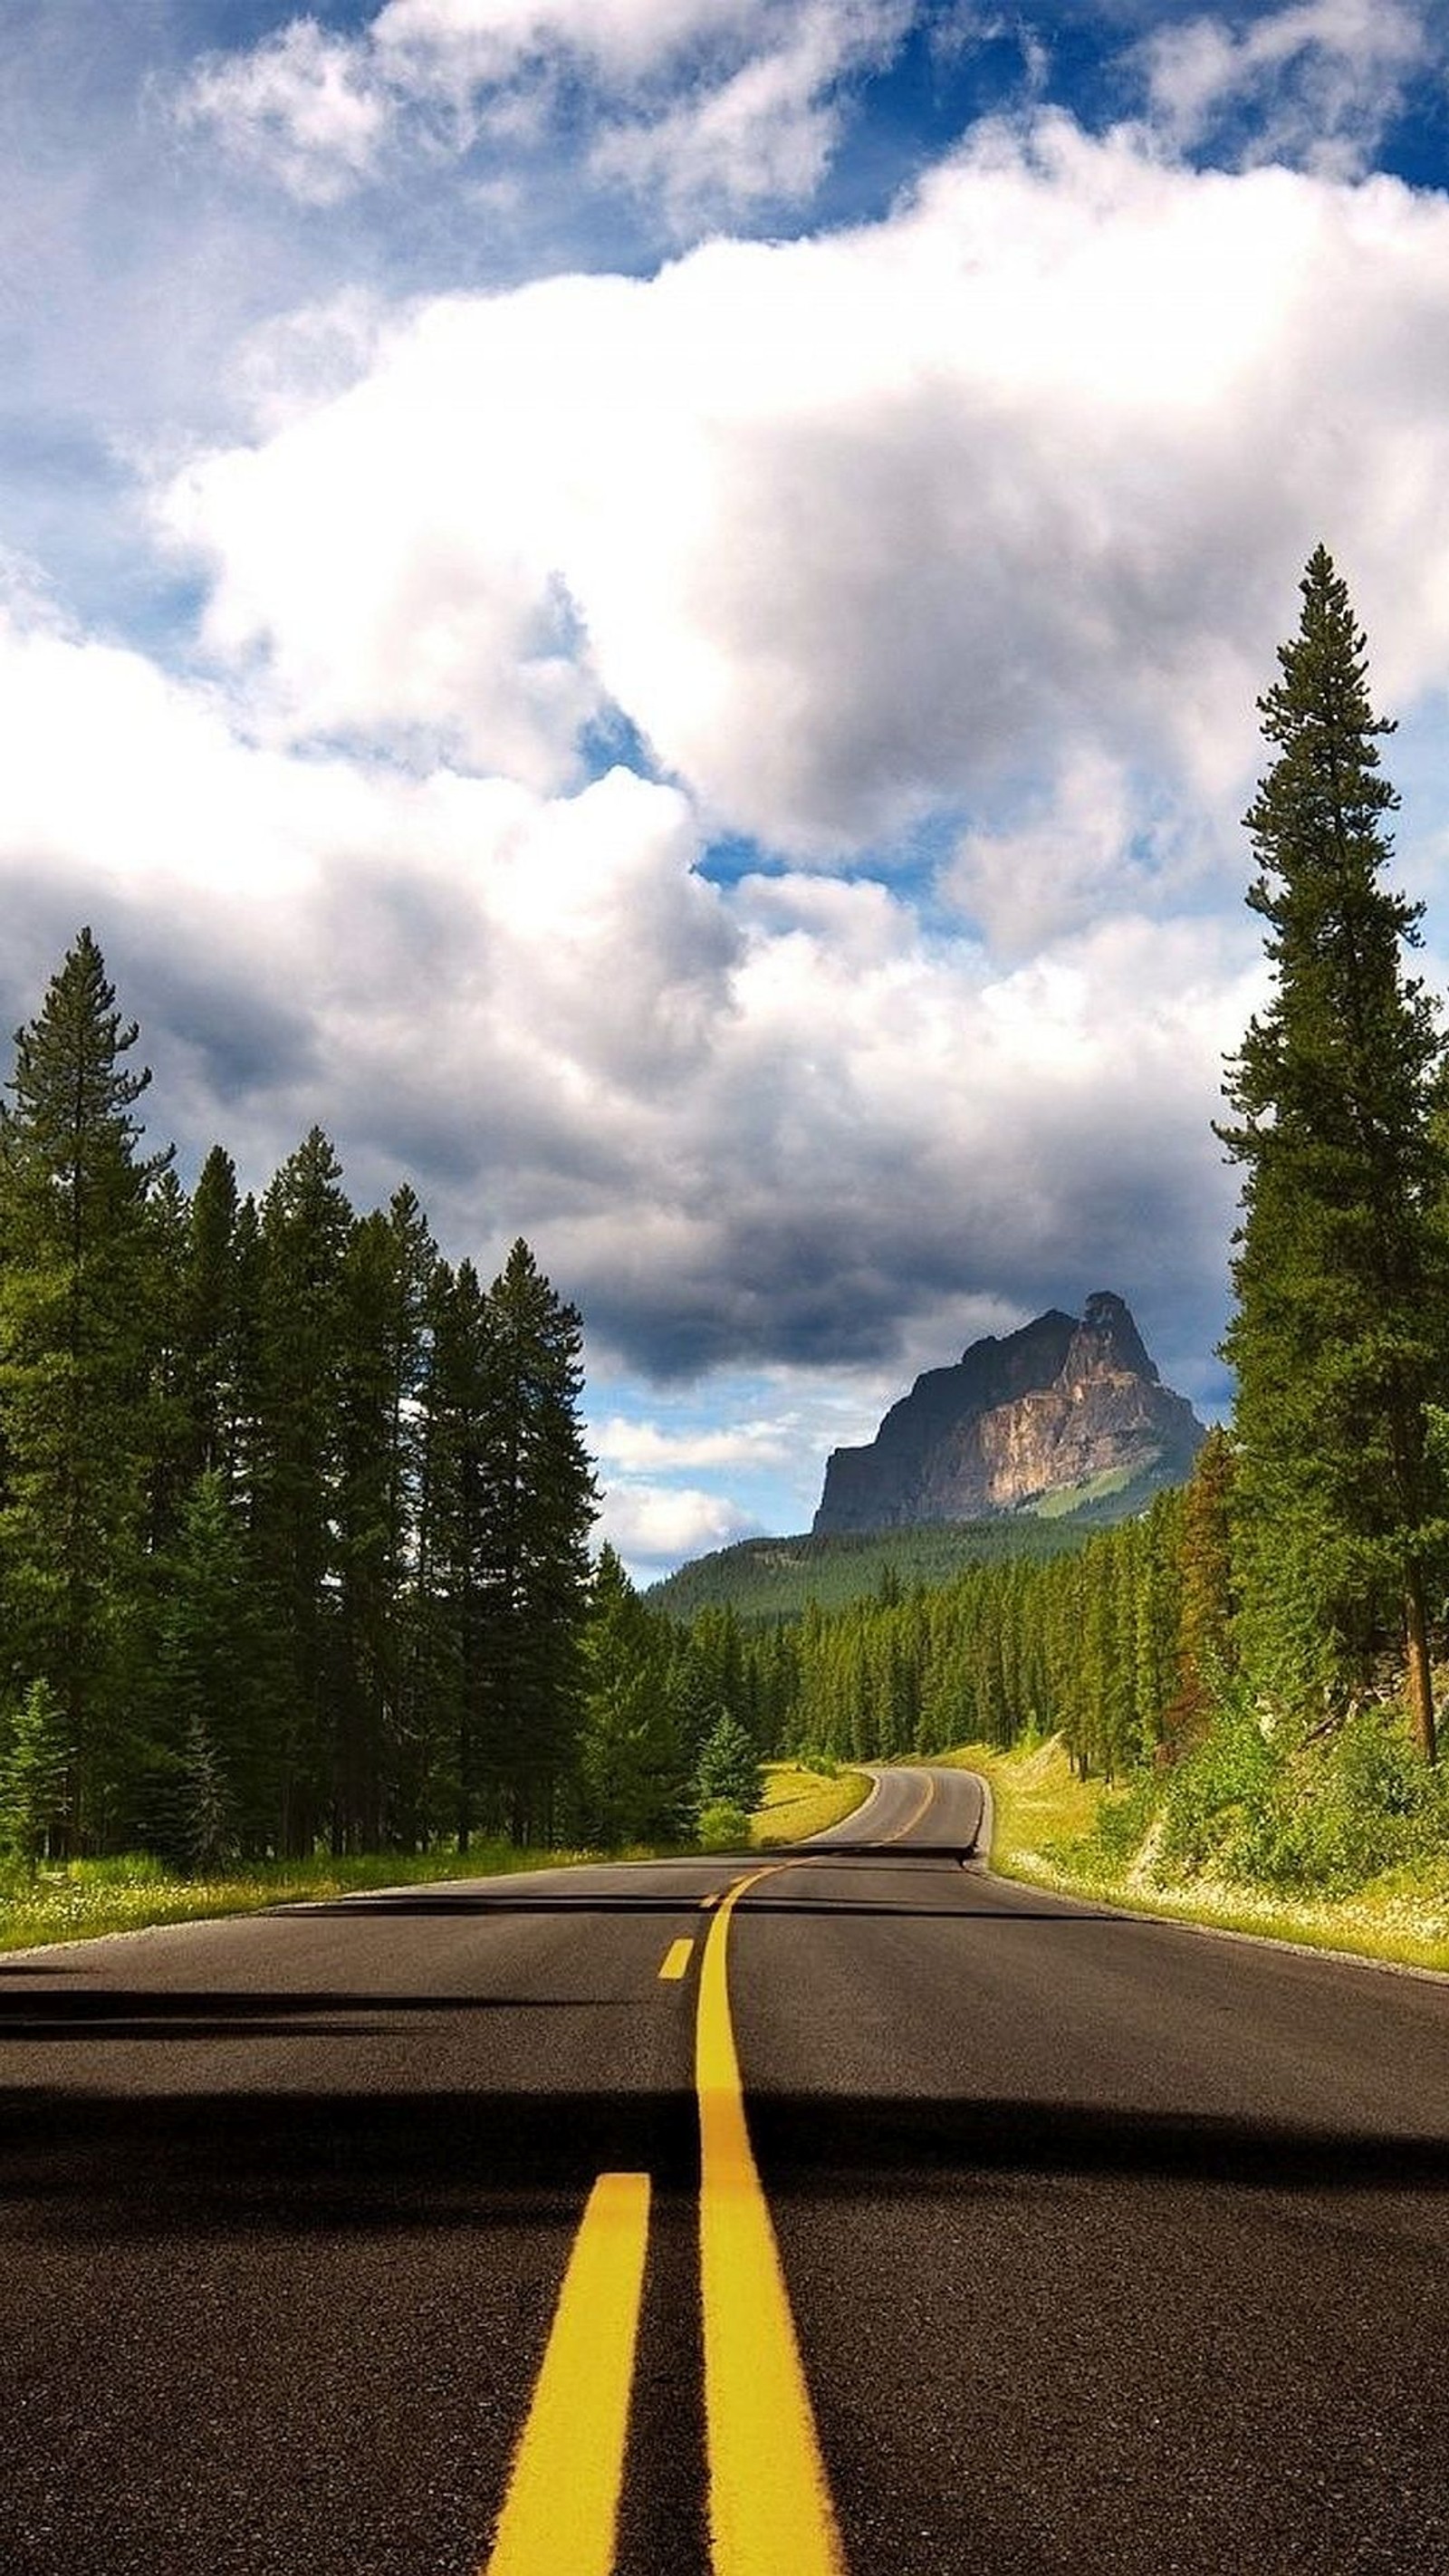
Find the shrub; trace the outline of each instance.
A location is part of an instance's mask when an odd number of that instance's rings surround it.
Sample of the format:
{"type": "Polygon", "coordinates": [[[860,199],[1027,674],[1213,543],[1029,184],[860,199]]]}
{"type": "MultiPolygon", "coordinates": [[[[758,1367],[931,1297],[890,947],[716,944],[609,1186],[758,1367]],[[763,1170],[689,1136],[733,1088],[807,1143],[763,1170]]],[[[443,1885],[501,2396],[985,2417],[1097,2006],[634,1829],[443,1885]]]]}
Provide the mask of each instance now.
{"type": "Polygon", "coordinates": [[[751,1831],[749,1818],[740,1807],[724,1800],[716,1800],[702,1809],[698,1817],[697,1836],[700,1848],[708,1853],[740,1850],[749,1848],[751,1831]]]}
{"type": "Polygon", "coordinates": [[[1191,1874],[1212,1865],[1242,1872],[1260,1833],[1283,1770],[1282,1755],[1265,1733],[1257,1711],[1244,1691],[1237,1691],[1220,1706],[1204,1736],[1171,1775],[1163,1801],[1160,1852],[1163,1863],[1191,1874]]]}

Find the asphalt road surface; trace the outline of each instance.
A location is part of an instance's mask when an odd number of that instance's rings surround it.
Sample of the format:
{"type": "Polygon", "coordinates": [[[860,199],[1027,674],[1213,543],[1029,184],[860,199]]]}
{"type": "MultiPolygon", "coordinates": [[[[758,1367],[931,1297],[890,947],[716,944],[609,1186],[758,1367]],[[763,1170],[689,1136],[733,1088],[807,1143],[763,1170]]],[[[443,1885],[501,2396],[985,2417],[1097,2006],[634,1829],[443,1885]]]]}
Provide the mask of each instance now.
{"type": "Polygon", "coordinates": [[[1449,1984],[1126,1918],[992,1879],[974,1858],[981,1792],[962,1773],[895,1771],[830,1843],[784,1865],[706,1860],[470,1882],[0,1959],[0,2571],[17,2576],[689,2576],[1278,2576],[1449,2576],[1449,1984]]]}

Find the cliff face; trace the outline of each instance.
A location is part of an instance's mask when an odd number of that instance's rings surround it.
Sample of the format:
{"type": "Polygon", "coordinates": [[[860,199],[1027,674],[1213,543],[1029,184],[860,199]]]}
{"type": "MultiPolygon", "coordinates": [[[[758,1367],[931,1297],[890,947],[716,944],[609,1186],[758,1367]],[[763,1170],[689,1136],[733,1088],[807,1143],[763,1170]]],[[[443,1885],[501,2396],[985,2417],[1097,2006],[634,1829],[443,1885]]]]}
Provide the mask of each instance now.
{"type": "Polygon", "coordinates": [[[1169,1483],[1184,1479],[1205,1434],[1186,1399],[1163,1387],[1123,1299],[1104,1291],[1090,1297],[1081,1321],[1052,1310],[1005,1339],[990,1337],[969,1347],[958,1366],[926,1372],[884,1418],[870,1446],[832,1452],[813,1531],[820,1534],[969,1519],[1017,1510],[1110,1473],[1169,1483]]]}

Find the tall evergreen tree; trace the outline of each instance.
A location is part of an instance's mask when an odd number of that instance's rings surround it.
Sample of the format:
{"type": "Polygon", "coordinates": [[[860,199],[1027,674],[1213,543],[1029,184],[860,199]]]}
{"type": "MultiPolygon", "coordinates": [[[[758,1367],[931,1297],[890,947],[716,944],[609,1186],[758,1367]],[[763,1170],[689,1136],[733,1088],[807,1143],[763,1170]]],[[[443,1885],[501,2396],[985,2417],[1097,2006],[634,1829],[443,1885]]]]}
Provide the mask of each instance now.
{"type": "Polygon", "coordinates": [[[62,1814],[69,1758],[59,1703],[50,1685],[41,1677],[29,1685],[6,1733],[0,1731],[0,1843],[16,1852],[33,1875],[62,1814]]]}
{"type": "Polygon", "coordinates": [[[99,948],[87,927],[52,978],[39,1017],[18,1033],[11,1103],[0,1108],[0,1430],[7,1484],[0,1534],[8,1651],[15,1681],[43,1675],[56,1693],[69,1759],[62,1831],[71,1850],[104,1838],[124,1794],[132,1645],[153,1457],[152,1375],[158,1324],[148,1202],[172,1152],[143,1156],[134,1109],[151,1077],[123,1063],[139,1033],[121,1020],[99,948]]]}
{"type": "Polygon", "coordinates": [[[277,1833],[283,1850],[306,1851],[324,1818],[334,1835],[339,1829],[332,1793],[337,1775],[333,1701],[329,1693],[334,1595],[343,1262],[353,1221],[332,1144],[316,1127],[272,1179],[262,1205],[256,1452],[252,1514],[258,1566],[269,1596],[287,1705],[278,1783],[277,1833]]]}
{"type": "Polygon", "coordinates": [[[560,1791],[573,1772],[581,1704],[581,1644],[589,1591],[588,1535],[596,1510],[596,1489],[579,1422],[581,1327],[577,1311],[558,1296],[520,1237],[489,1293],[489,1394],[484,1486],[486,1564],[485,1759],[509,1832],[517,1842],[555,1833],[560,1791]]]}
{"type": "Polygon", "coordinates": [[[242,1341],[238,1230],[239,1209],[236,1172],[231,1156],[217,1144],[205,1158],[191,1205],[182,1297],[183,1335],[182,1393],[186,1418],[187,1459],[190,1478],[214,1469],[233,1481],[238,1467],[237,1420],[242,1341]]]}
{"type": "Polygon", "coordinates": [[[423,1457],[418,1539],[420,1587],[416,1652],[443,1775],[450,1784],[454,1824],[460,1851],[467,1852],[480,1817],[484,1725],[485,1605],[489,1570],[485,1473],[490,1415],[490,1311],[475,1266],[465,1258],[455,1271],[440,1261],[430,1287],[430,1350],[422,1394],[423,1457]]]}
{"type": "Polygon", "coordinates": [[[1232,1669],[1232,1629],[1235,1604],[1231,1536],[1231,1507],[1235,1460],[1230,1435],[1214,1426],[1198,1454],[1190,1481],[1182,1495],[1179,1550],[1178,1688],[1167,1710],[1167,1738],[1174,1754],[1187,1749],[1206,1724],[1215,1692],[1232,1669]]]}
{"type": "Polygon", "coordinates": [[[276,1836],[282,1697],[270,1623],[254,1572],[250,1543],[238,1504],[230,1498],[222,1469],[208,1468],[181,1505],[178,1530],[165,1559],[157,1654],[158,1716],[156,1751],[169,1845],[191,1851],[196,1839],[184,1822],[195,1806],[197,1817],[224,1809],[227,1825],[247,1852],[264,1852],[276,1836]]]}
{"type": "Polygon", "coordinates": [[[584,1645],[585,1693],[579,1764],[579,1818],[584,1837],[614,1849],[627,1842],[668,1839],[679,1834],[688,1788],[667,1687],[670,1652],[669,1623],[641,1600],[613,1549],[605,1543],[593,1579],[584,1645]]]}
{"type": "Polygon", "coordinates": [[[1236,1370],[1244,1643],[1251,1670],[1301,1706],[1324,1681],[1366,1655],[1393,1618],[1403,1641],[1411,1713],[1425,1754],[1436,1749],[1425,1609],[1428,1567],[1443,1534],[1424,1411],[1441,1366],[1436,1344],[1443,1308],[1433,1210],[1442,1181],[1428,1113],[1441,1044],[1423,988],[1403,971],[1422,910],[1382,883],[1395,791],[1380,774],[1378,740],[1393,728],[1371,710],[1363,636],[1329,555],[1320,545],[1306,568],[1299,633],[1278,652],[1282,675],[1259,702],[1264,734],[1278,754],[1245,821],[1260,868],[1246,899],[1264,922],[1274,989],[1227,1070],[1231,1120],[1217,1131],[1244,1175],[1234,1277],[1237,1304],[1224,1349],[1236,1370]]]}

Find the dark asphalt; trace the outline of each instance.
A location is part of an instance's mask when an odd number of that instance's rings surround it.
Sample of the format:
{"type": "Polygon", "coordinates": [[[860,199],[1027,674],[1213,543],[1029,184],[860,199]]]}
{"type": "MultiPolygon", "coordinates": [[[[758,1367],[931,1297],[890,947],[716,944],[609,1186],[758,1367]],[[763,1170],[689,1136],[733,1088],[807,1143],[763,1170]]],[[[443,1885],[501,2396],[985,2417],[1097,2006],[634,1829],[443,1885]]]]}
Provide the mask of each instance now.
{"type": "MultiPolygon", "coordinates": [[[[925,1814],[921,1771],[892,1775],[829,1851],[773,1875],[741,1901],[731,1931],[731,1996],[757,2156],[776,2226],[853,2576],[1449,2576],[1449,1985],[1094,1911],[961,1866],[977,1822],[974,1783],[942,1771],[925,1814]]],[[[659,1982],[669,1942],[708,1931],[697,1900],[740,1868],[703,1861],[472,1883],[0,1959],[1,2572],[11,2576],[471,2576],[486,2548],[586,2193],[602,2170],[649,2171],[656,2196],[619,2567],[622,2576],[699,2576],[704,2567],[692,2047],[695,1980],[659,1982]]]]}

